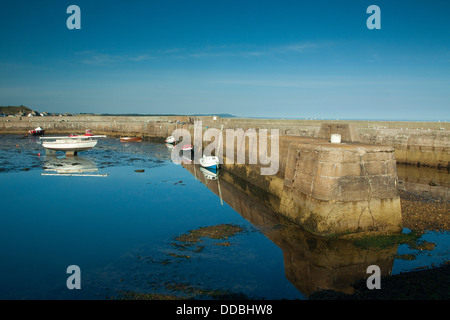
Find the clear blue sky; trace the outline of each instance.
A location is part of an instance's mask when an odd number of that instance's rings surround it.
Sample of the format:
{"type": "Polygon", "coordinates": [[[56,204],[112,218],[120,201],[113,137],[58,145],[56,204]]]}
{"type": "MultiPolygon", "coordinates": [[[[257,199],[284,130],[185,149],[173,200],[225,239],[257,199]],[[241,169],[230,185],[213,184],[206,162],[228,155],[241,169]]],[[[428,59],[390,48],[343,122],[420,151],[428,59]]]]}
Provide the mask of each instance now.
{"type": "Polygon", "coordinates": [[[450,1],[363,1],[330,1],[198,0],[87,1],[81,0],[61,1],[42,1],[2,0],[0,6],[0,105],[24,105],[40,111],[60,112],[161,114],[230,113],[238,116],[331,119],[450,120],[450,1]],[[366,27],[367,7],[373,3],[381,8],[381,30],[370,30],[366,27]],[[73,3],[81,8],[81,30],[68,30],[66,8],[73,3]]]}

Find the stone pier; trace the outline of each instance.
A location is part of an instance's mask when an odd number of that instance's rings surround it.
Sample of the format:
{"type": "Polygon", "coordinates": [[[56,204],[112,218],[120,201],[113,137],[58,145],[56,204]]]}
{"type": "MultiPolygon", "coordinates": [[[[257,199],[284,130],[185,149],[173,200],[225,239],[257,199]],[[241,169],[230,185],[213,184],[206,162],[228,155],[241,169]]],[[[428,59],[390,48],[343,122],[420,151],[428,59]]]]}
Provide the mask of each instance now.
{"type": "Polygon", "coordinates": [[[394,148],[387,146],[377,146],[358,143],[330,143],[327,139],[281,136],[279,141],[280,147],[279,172],[275,175],[265,176],[260,174],[261,165],[245,165],[223,164],[224,170],[238,176],[266,192],[274,195],[280,200],[273,209],[298,224],[313,234],[324,236],[331,236],[362,232],[395,233],[402,231],[402,221],[395,154],[394,148]]]}
{"type": "Polygon", "coordinates": [[[327,235],[352,233],[366,231],[375,231],[385,233],[402,232],[400,200],[397,187],[398,182],[394,149],[390,147],[373,146],[360,144],[330,144],[325,140],[311,139],[291,143],[288,152],[280,212],[314,234],[327,235]]]}

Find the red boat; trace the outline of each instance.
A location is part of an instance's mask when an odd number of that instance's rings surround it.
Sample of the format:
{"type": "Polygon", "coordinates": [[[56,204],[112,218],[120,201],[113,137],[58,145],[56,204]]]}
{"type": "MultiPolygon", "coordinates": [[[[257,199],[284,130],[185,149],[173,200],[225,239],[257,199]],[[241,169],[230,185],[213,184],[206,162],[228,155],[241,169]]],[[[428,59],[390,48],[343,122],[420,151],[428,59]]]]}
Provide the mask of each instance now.
{"type": "MultiPolygon", "coordinates": [[[[93,134],[92,134],[90,129],[86,129],[86,131],[84,135],[82,136],[93,136],[93,134]]],[[[75,134],[70,134],[69,137],[76,137],[79,135],[75,134]]]]}
{"type": "Polygon", "coordinates": [[[140,142],[144,139],[141,137],[120,137],[120,142],[140,142]]]}
{"type": "Polygon", "coordinates": [[[46,132],[41,127],[37,127],[37,128],[33,130],[29,130],[28,133],[29,134],[33,135],[34,136],[42,135],[46,132]]]}
{"type": "Polygon", "coordinates": [[[184,146],[183,144],[182,150],[193,150],[193,145],[189,144],[185,144],[184,146]]]}

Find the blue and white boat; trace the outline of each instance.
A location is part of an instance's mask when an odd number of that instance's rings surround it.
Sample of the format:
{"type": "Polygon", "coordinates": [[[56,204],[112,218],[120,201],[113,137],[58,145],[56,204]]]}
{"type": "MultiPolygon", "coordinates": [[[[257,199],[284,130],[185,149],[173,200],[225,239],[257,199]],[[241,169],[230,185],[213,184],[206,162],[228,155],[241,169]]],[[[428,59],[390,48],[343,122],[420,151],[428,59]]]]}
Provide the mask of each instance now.
{"type": "Polygon", "coordinates": [[[203,156],[199,161],[201,166],[210,170],[217,170],[219,166],[219,158],[216,156],[203,156]]]}

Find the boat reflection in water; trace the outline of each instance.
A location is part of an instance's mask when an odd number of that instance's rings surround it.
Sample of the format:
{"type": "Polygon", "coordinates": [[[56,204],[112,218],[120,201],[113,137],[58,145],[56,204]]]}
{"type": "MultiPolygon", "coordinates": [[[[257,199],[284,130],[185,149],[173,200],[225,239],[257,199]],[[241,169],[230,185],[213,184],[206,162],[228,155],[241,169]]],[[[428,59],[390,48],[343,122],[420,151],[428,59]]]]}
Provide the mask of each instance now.
{"type": "Polygon", "coordinates": [[[72,158],[60,158],[53,156],[47,156],[46,160],[42,168],[45,171],[40,175],[47,176],[79,176],[100,177],[104,177],[109,176],[106,174],[98,174],[98,169],[94,161],[87,158],[80,157],[72,158]]]}
{"type": "Polygon", "coordinates": [[[303,294],[308,297],[313,293],[323,290],[332,290],[350,294],[354,293],[353,285],[356,281],[368,278],[367,270],[368,266],[373,265],[380,267],[382,275],[390,274],[393,268],[394,256],[397,251],[397,245],[381,249],[372,248],[368,249],[359,247],[350,241],[325,238],[313,235],[287,219],[277,212],[276,208],[280,206],[281,200],[276,196],[270,194],[225,170],[221,171],[214,181],[209,180],[210,175],[204,175],[202,168],[198,165],[184,163],[181,165],[237,212],[261,231],[265,236],[279,247],[283,253],[286,278],[303,294]]]}

